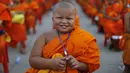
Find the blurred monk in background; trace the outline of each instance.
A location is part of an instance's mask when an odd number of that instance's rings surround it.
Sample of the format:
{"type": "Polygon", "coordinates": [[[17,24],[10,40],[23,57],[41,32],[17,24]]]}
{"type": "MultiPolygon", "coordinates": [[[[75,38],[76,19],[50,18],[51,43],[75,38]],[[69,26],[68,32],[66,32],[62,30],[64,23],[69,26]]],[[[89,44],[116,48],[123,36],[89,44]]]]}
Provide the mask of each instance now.
{"type": "Polygon", "coordinates": [[[0,63],[4,64],[3,65],[4,71],[5,73],[9,73],[8,64],[9,60],[8,59],[8,47],[7,49],[8,45],[7,44],[9,43],[11,39],[10,38],[8,34],[8,28],[12,27],[11,26],[11,23],[10,25],[12,18],[12,17],[10,13],[9,8],[4,4],[0,3],[0,63]]]}
{"type": "Polygon", "coordinates": [[[35,13],[38,11],[39,7],[36,1],[30,0],[28,0],[28,7],[29,5],[28,12],[27,10],[25,17],[26,15],[25,19],[26,27],[27,28],[27,32],[30,33],[30,29],[34,29],[33,30],[34,35],[36,32],[36,19],[37,15],[35,13]]]}
{"type": "Polygon", "coordinates": [[[12,21],[12,29],[11,27],[10,32],[12,40],[10,44],[11,47],[16,48],[16,46],[19,42],[20,44],[21,48],[20,46],[20,51],[21,53],[25,53],[26,51],[26,44],[25,43],[27,39],[26,31],[25,24],[25,14],[28,9],[28,4],[27,6],[26,2],[23,2],[21,3],[22,0],[13,0],[14,3],[11,8],[13,18],[14,18],[12,21]],[[21,20],[18,20],[19,19],[21,20]]]}
{"type": "Polygon", "coordinates": [[[130,73],[130,57],[129,59],[130,55],[130,19],[129,21],[130,17],[130,12],[127,12],[125,15],[124,19],[125,23],[126,31],[125,33],[120,41],[120,47],[123,51],[123,56],[122,54],[123,60],[123,62],[125,66],[125,69],[123,73],[130,73]]]}
{"type": "Polygon", "coordinates": [[[32,1],[36,1],[39,7],[37,11],[36,12],[37,17],[39,24],[42,24],[42,18],[43,12],[44,14],[46,10],[45,1],[46,0],[34,0],[32,1]]]}
{"type": "MultiPolygon", "coordinates": [[[[108,2],[107,6],[104,7],[104,19],[103,19],[105,23],[103,23],[103,27],[105,34],[104,46],[108,45],[107,44],[107,41],[110,37],[111,39],[111,41],[115,39],[112,37],[118,37],[117,40],[119,40],[121,35],[124,33],[124,27],[121,17],[121,15],[120,15],[123,8],[121,3],[117,0],[107,0],[108,2]]],[[[118,45],[117,43],[116,45],[118,45]]]]}

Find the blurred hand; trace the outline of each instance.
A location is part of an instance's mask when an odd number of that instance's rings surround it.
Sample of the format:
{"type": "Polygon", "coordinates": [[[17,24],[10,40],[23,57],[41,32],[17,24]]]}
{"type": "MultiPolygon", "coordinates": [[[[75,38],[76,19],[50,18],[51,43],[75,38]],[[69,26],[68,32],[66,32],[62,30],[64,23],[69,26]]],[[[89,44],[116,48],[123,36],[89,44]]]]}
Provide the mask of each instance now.
{"type": "Polygon", "coordinates": [[[53,67],[50,67],[54,70],[59,71],[65,71],[66,67],[66,62],[65,58],[59,58],[55,59],[52,59],[51,62],[51,66],[53,67]]]}
{"type": "Polygon", "coordinates": [[[73,69],[78,69],[80,65],[80,62],[75,58],[71,55],[70,55],[67,57],[66,58],[68,64],[66,65],[68,65],[73,69]]]}

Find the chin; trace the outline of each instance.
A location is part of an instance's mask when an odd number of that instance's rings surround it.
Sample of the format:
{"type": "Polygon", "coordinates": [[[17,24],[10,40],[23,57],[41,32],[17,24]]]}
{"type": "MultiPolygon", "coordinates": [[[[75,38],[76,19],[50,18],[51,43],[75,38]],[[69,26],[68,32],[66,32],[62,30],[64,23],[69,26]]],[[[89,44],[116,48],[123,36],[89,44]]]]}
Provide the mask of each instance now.
{"type": "Polygon", "coordinates": [[[71,31],[67,30],[58,30],[62,33],[69,33],[71,31]]]}
{"type": "Polygon", "coordinates": [[[69,33],[69,31],[59,31],[62,33],[69,33]]]}

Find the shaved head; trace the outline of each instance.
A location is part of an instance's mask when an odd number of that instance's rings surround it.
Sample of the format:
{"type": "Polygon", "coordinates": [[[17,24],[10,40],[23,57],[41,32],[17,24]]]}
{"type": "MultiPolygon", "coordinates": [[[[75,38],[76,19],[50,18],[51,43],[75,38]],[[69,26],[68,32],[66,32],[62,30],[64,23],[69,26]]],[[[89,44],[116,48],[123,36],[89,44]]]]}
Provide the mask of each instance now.
{"type": "Polygon", "coordinates": [[[73,1],[74,0],[63,0],[64,2],[68,2],[74,4],[73,1]]]}
{"type": "Polygon", "coordinates": [[[54,12],[53,10],[54,14],[56,10],[60,8],[65,8],[74,10],[76,13],[76,9],[75,6],[71,3],[64,1],[57,3],[54,7],[54,12]]]}

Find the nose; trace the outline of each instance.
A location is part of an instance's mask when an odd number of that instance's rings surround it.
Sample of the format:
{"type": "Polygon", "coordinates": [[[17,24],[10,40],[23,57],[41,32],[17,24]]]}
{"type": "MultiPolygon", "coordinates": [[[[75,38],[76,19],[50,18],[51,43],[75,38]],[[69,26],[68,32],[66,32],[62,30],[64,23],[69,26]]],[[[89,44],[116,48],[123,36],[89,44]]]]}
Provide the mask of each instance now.
{"type": "Polygon", "coordinates": [[[67,24],[67,19],[63,18],[65,19],[62,19],[62,23],[65,24],[67,24]]]}

